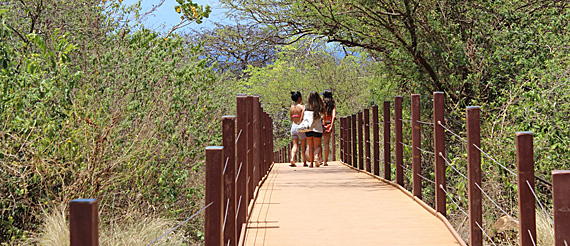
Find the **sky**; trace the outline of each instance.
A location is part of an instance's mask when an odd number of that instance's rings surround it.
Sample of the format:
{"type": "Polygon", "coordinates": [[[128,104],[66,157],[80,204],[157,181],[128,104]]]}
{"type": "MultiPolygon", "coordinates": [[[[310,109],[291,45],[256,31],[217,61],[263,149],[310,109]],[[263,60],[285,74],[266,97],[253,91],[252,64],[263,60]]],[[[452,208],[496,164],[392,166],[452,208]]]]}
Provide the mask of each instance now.
{"type": "MultiPolygon", "coordinates": [[[[179,4],[174,0],[166,0],[163,5],[150,15],[144,21],[145,27],[158,30],[170,30],[171,27],[179,23],[180,19],[180,15],[175,12],[175,6],[179,4]]],[[[228,10],[221,8],[220,3],[216,0],[194,0],[193,2],[203,6],[210,5],[212,12],[209,17],[210,18],[205,19],[202,24],[193,23],[183,29],[192,29],[209,28],[213,26],[213,22],[220,22],[226,24],[232,23],[226,17],[225,12],[228,10]]],[[[142,9],[141,13],[147,12],[160,2],[159,0],[142,0],[141,5],[142,9]]],[[[139,0],[124,0],[122,4],[134,4],[139,0]]]]}

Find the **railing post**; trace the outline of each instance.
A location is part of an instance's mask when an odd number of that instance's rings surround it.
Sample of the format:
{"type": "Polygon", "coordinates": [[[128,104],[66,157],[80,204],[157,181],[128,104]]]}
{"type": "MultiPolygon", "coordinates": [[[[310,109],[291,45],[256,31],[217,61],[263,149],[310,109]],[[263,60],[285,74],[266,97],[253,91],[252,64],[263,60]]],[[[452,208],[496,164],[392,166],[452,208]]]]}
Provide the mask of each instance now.
{"type": "Polygon", "coordinates": [[[468,189],[469,211],[469,216],[470,246],[482,246],[482,230],[478,227],[482,227],[482,211],[481,190],[478,188],[481,187],[481,154],[475,146],[480,147],[480,109],[476,106],[466,107],[467,152],[468,166],[468,189]]]}
{"type": "Polygon", "coordinates": [[[344,162],[344,142],[343,144],[344,138],[344,118],[342,117],[339,118],[340,124],[340,132],[339,143],[340,147],[339,152],[340,152],[340,156],[339,158],[341,162],[344,162]]]}
{"type": "Polygon", "coordinates": [[[436,185],[435,190],[436,202],[436,211],[440,213],[444,216],[446,215],[446,193],[445,195],[446,183],[445,170],[446,170],[444,157],[445,155],[445,135],[444,128],[440,124],[445,125],[444,114],[444,92],[433,92],[433,109],[434,115],[433,119],[434,127],[434,131],[435,175],[435,181],[436,185]]]}
{"type": "Polygon", "coordinates": [[[350,165],[352,164],[352,116],[348,115],[346,120],[347,126],[346,134],[347,138],[346,145],[347,152],[346,157],[346,163],[350,165]]]}
{"type": "Polygon", "coordinates": [[[383,120],[384,132],[383,130],[384,136],[384,178],[387,180],[391,180],[391,153],[390,144],[391,140],[390,133],[390,102],[388,101],[384,101],[383,106],[383,120]]]}
{"type": "Polygon", "coordinates": [[[347,164],[349,163],[347,158],[349,149],[348,148],[348,134],[347,134],[349,130],[348,127],[348,119],[347,117],[343,117],[344,121],[343,140],[343,151],[344,149],[343,158],[343,162],[347,164]]]}
{"type": "Polygon", "coordinates": [[[254,108],[254,96],[248,96],[246,102],[247,116],[248,122],[247,127],[248,131],[247,140],[247,161],[248,159],[247,168],[247,173],[248,175],[247,180],[248,190],[248,194],[246,202],[246,207],[247,209],[250,203],[253,198],[254,188],[255,188],[254,183],[254,126],[253,122],[254,112],[253,108],[254,108]]]}
{"type": "Polygon", "coordinates": [[[553,194],[554,225],[555,246],[565,246],[570,245],[570,223],[570,176],[570,170],[556,170],[552,172],[553,194]]]}
{"type": "Polygon", "coordinates": [[[358,167],[360,170],[364,170],[364,148],[363,143],[364,145],[363,132],[363,126],[364,128],[363,119],[363,115],[362,111],[361,111],[357,113],[358,120],[357,125],[358,129],[358,167]]]}
{"type": "Polygon", "coordinates": [[[380,159],[379,152],[380,144],[379,146],[380,141],[379,134],[379,118],[378,106],[373,104],[372,108],[372,112],[373,140],[373,169],[374,175],[379,176],[379,163],[380,159]]]}
{"type": "Polygon", "coordinates": [[[290,160],[292,152],[292,144],[293,146],[292,142],[289,142],[287,148],[286,152],[287,152],[286,158],[285,162],[288,163],[290,162],[290,160]]]}
{"type": "Polygon", "coordinates": [[[262,157],[263,163],[261,171],[262,171],[262,175],[259,177],[263,177],[266,175],[268,168],[268,162],[269,164],[268,157],[268,149],[269,145],[268,138],[268,132],[269,128],[268,121],[268,116],[266,112],[263,112],[262,117],[262,144],[263,142],[262,149],[263,149],[262,153],[263,153],[262,157]]]}
{"type": "Polygon", "coordinates": [[[223,181],[222,177],[223,165],[223,147],[219,146],[210,146],[206,148],[206,192],[205,199],[206,205],[211,204],[206,210],[205,219],[205,246],[219,246],[224,245],[222,241],[223,237],[222,228],[223,224],[223,181]]]}
{"type": "Polygon", "coordinates": [[[248,125],[247,94],[238,94],[236,103],[237,111],[237,126],[238,138],[236,142],[237,161],[236,186],[236,201],[238,204],[236,214],[237,212],[237,217],[236,228],[238,236],[246,219],[247,213],[248,189],[247,179],[249,175],[248,172],[248,154],[247,156],[248,148],[248,125]]]}
{"type": "Polygon", "coordinates": [[[368,108],[364,109],[364,132],[365,146],[365,150],[366,158],[365,156],[366,170],[367,172],[372,173],[371,158],[372,160],[370,146],[371,148],[370,141],[370,111],[368,108]]]}
{"type": "Polygon", "coordinates": [[[535,244],[536,236],[535,200],[532,192],[533,192],[535,184],[534,179],[534,166],[533,143],[533,136],[532,132],[516,132],[517,173],[518,193],[519,198],[518,202],[519,210],[519,246],[531,246],[535,244]]]}
{"type": "Polygon", "coordinates": [[[237,236],[235,214],[236,207],[235,198],[235,160],[236,162],[235,153],[235,116],[223,116],[222,118],[224,158],[223,180],[224,190],[224,211],[225,224],[223,225],[224,241],[223,239],[224,245],[237,245],[237,236]]]}
{"type": "Polygon", "coordinates": [[[261,143],[261,120],[260,118],[262,109],[261,108],[259,100],[259,97],[255,96],[253,98],[253,158],[253,175],[252,180],[253,184],[253,190],[258,185],[260,178],[260,168],[262,160],[261,143]]]}
{"type": "Polygon", "coordinates": [[[421,199],[422,198],[421,187],[422,189],[421,179],[419,175],[421,175],[421,150],[420,152],[421,144],[421,130],[419,121],[420,119],[420,94],[411,94],[411,115],[412,137],[412,168],[413,176],[412,180],[413,186],[413,195],[421,199]]]}
{"type": "Polygon", "coordinates": [[[403,149],[402,118],[402,104],[403,98],[400,96],[396,96],[394,100],[395,114],[395,147],[396,177],[396,181],[400,186],[404,186],[403,169],[403,149]]]}
{"type": "Polygon", "coordinates": [[[270,160],[272,161],[269,164],[270,168],[273,163],[273,117],[272,119],[270,115],[269,118],[269,150],[268,150],[271,154],[270,160]]]}
{"type": "Polygon", "coordinates": [[[356,114],[354,114],[351,116],[352,124],[352,166],[356,168],[358,165],[357,140],[357,127],[358,127],[357,123],[357,119],[356,114]]]}
{"type": "Polygon", "coordinates": [[[70,222],[69,226],[70,232],[70,246],[97,246],[99,237],[98,232],[98,201],[95,199],[75,199],[70,202],[69,220],[70,222]]]}

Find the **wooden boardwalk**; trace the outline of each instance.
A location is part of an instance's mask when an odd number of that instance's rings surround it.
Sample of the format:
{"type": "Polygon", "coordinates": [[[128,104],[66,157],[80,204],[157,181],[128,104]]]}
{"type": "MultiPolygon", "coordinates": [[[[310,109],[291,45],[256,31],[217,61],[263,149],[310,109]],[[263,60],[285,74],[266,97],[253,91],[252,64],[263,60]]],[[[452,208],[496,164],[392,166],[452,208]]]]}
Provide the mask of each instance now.
{"type": "Polygon", "coordinates": [[[275,164],[267,179],[260,189],[250,217],[244,245],[425,245],[460,245],[442,221],[422,207],[409,196],[394,186],[361,172],[352,169],[338,162],[332,162],[330,166],[315,168],[300,167],[292,168],[285,164],[275,164]]]}

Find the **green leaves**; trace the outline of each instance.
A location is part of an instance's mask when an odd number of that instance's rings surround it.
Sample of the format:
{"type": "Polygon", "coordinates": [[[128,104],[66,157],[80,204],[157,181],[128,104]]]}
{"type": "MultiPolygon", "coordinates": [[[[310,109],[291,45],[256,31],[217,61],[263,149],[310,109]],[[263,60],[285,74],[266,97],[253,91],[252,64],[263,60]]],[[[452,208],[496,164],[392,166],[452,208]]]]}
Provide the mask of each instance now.
{"type": "Polygon", "coordinates": [[[211,13],[211,9],[209,5],[203,6],[193,2],[192,0],[177,0],[178,4],[181,4],[174,7],[176,12],[182,15],[181,18],[190,21],[197,21],[195,22],[201,24],[204,18],[208,18],[210,13],[211,13]]]}

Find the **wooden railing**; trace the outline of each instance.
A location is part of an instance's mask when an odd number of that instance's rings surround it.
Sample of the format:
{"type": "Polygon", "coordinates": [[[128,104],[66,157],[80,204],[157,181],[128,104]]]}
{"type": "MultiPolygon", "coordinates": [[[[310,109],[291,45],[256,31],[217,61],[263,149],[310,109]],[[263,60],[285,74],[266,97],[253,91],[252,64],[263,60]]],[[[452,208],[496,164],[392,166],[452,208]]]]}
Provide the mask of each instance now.
{"type": "MultiPolygon", "coordinates": [[[[290,157],[291,144],[273,151],[273,121],[260,105],[258,97],[239,94],[237,98],[237,116],[226,116],[222,118],[223,134],[223,146],[211,146],[206,148],[205,245],[242,245],[245,236],[247,221],[260,186],[264,181],[272,167],[273,162],[288,162],[290,157]]],[[[370,134],[370,125],[369,108],[362,113],[340,118],[340,159],[346,164],[375,176],[380,176],[380,143],[379,126],[383,126],[383,149],[384,179],[404,190],[402,116],[402,97],[394,97],[394,135],[395,143],[391,142],[390,102],[383,102],[383,122],[379,123],[378,106],[372,106],[372,140],[370,134]],[[391,144],[395,144],[395,163],[391,163],[391,144]],[[393,164],[395,168],[396,182],[391,182],[393,164]]],[[[518,132],[516,137],[519,203],[519,230],[526,233],[521,233],[520,246],[532,245],[536,242],[535,209],[535,200],[532,195],[534,184],[533,135],[529,132],[518,132]]],[[[481,161],[479,123],[479,107],[467,107],[466,112],[469,197],[470,245],[475,246],[483,244],[481,193],[481,161]]],[[[443,92],[434,92],[434,114],[433,119],[435,164],[435,210],[419,200],[418,203],[431,210],[454,232],[445,218],[446,211],[445,144],[445,126],[443,100],[443,92]]],[[[93,199],[78,199],[70,202],[70,236],[71,246],[91,246],[98,245],[98,201],[93,199]]],[[[556,246],[570,245],[570,171],[552,171],[555,242],[556,246]]],[[[413,193],[409,195],[421,200],[421,160],[419,104],[419,95],[412,95],[411,109],[412,141],[412,175],[413,193]]],[[[465,245],[455,232],[456,239],[465,245]]],[[[301,155],[297,155],[297,161],[301,161],[301,155]]],[[[335,152],[333,146],[332,155],[333,161],[335,152]]]]}
{"type": "MultiPolygon", "coordinates": [[[[237,116],[222,116],[223,142],[222,146],[212,146],[206,147],[206,182],[205,207],[200,211],[205,211],[205,245],[241,245],[239,241],[244,239],[247,220],[260,185],[262,184],[273,163],[273,121],[260,105],[259,97],[242,94],[237,95],[237,116]]],[[[70,246],[98,246],[98,202],[94,199],[78,199],[70,202],[70,246]]]]}
{"type": "MultiPolygon", "coordinates": [[[[435,192],[435,205],[434,214],[444,221],[460,243],[464,242],[446,220],[446,176],[445,143],[444,92],[433,92],[433,122],[420,122],[420,94],[411,94],[411,112],[412,184],[412,197],[422,200],[421,181],[425,177],[421,175],[421,151],[426,151],[421,148],[420,123],[433,125],[434,137],[433,149],[435,170],[434,188],[435,192]]],[[[372,122],[374,143],[373,148],[374,157],[370,155],[369,132],[370,120],[368,116],[369,109],[364,109],[364,119],[362,112],[345,117],[340,117],[340,155],[343,162],[354,168],[376,176],[380,175],[379,162],[380,142],[377,106],[373,106],[372,122]],[[370,159],[375,160],[371,171],[370,159]]],[[[516,132],[518,193],[520,246],[536,246],[537,240],[536,234],[534,183],[533,133],[529,132],[516,132]]],[[[480,107],[466,107],[468,180],[469,228],[469,245],[474,246],[483,245],[482,214],[481,164],[480,133],[480,107]]],[[[398,96],[394,100],[394,125],[395,142],[391,141],[390,131],[391,127],[390,112],[390,102],[386,101],[383,105],[383,128],[384,158],[384,179],[404,190],[403,154],[402,117],[402,97],[398,96]],[[395,163],[391,163],[391,143],[395,146],[395,163]],[[391,170],[394,165],[396,173],[396,182],[390,182],[392,178],[391,170]]],[[[570,171],[552,171],[555,242],[556,246],[570,245],[570,188],[570,171]]],[[[420,202],[423,206],[427,206],[424,202],[420,202]]]]}

